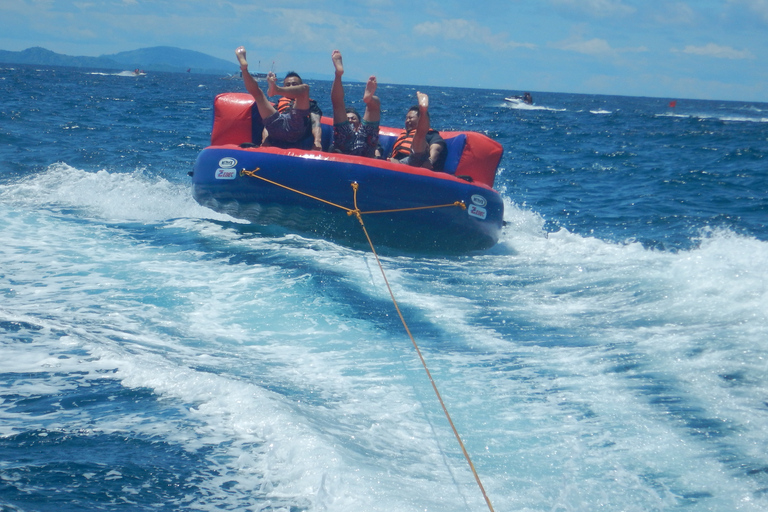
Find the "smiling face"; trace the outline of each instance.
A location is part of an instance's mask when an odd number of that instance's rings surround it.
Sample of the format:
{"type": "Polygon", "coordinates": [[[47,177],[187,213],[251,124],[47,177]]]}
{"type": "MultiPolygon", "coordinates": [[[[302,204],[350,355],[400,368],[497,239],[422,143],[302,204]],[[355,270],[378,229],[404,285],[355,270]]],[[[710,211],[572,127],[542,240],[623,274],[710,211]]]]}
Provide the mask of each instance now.
{"type": "Polygon", "coordinates": [[[405,127],[406,131],[410,131],[416,129],[418,123],[419,117],[419,112],[411,110],[407,113],[405,121],[405,127]]]}
{"type": "Polygon", "coordinates": [[[358,129],[361,123],[359,116],[353,112],[347,112],[346,117],[347,115],[347,119],[356,131],[358,129]]]}

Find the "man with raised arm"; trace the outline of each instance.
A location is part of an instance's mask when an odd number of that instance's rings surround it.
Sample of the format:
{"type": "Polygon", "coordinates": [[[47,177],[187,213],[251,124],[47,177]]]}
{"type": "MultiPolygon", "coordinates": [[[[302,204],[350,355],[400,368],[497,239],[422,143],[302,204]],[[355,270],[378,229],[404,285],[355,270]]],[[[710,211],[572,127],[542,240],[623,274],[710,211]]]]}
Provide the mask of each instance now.
{"type": "MultiPolygon", "coordinates": [[[[305,135],[302,139],[302,147],[307,147],[311,142],[311,149],[321,151],[322,149],[322,129],[321,118],[323,114],[316,101],[310,97],[309,101],[310,117],[308,122],[305,122],[305,135]]],[[[285,76],[283,80],[283,86],[287,87],[290,86],[300,85],[304,83],[299,74],[294,71],[289,71],[285,76]]],[[[276,106],[277,110],[283,112],[286,108],[290,108],[295,102],[291,98],[282,97],[278,102],[276,106]]]]}
{"type": "Polygon", "coordinates": [[[366,107],[364,115],[361,121],[358,111],[351,107],[347,108],[345,104],[344,91],[341,79],[344,72],[342,56],[338,50],[333,50],[332,59],[335,69],[335,76],[331,91],[334,123],[334,151],[346,154],[369,157],[374,157],[379,139],[379,126],[381,110],[380,105],[380,99],[375,94],[377,86],[376,76],[372,76],[368,79],[363,98],[366,107]]]}
{"type": "Polygon", "coordinates": [[[390,157],[390,161],[402,163],[416,167],[424,167],[431,170],[442,171],[446,156],[446,143],[436,130],[431,129],[428,110],[429,99],[426,94],[417,91],[417,100],[418,104],[410,108],[405,118],[405,129],[399,136],[395,142],[390,157]]]}
{"type": "Polygon", "coordinates": [[[290,144],[296,143],[306,134],[306,127],[310,114],[309,86],[305,84],[282,86],[277,85],[275,74],[270,71],[267,76],[268,89],[267,93],[269,96],[280,95],[294,100],[293,104],[282,112],[278,111],[262,91],[254,78],[249,74],[245,48],[241,45],[235,51],[242,73],[244,84],[248,92],[253,96],[259,113],[270,140],[290,144]]]}

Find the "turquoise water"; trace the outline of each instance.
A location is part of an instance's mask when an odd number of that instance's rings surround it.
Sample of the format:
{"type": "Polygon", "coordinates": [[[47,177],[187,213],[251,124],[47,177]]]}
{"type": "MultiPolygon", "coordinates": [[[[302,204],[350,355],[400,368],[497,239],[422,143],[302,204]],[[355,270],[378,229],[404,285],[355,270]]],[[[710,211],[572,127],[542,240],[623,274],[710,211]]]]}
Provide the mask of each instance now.
{"type": "MultiPolygon", "coordinates": [[[[192,199],[188,171],[210,135],[214,95],[243,88],[239,83],[202,75],[168,74],[129,77],[78,70],[5,67],[0,72],[0,510],[482,511],[486,506],[395,311],[372,254],[268,226],[253,226],[198,206],[192,199]]],[[[435,127],[482,131],[505,147],[496,186],[505,198],[507,227],[496,248],[459,257],[391,253],[381,258],[389,281],[496,511],[763,511],[768,505],[768,226],[768,105],[743,103],[662,99],[533,93],[535,105],[516,109],[502,100],[515,91],[427,88],[435,127]]],[[[416,92],[413,86],[382,85],[383,125],[399,126],[416,92]]],[[[314,82],[311,95],[330,113],[329,82],[314,82]]],[[[362,97],[362,84],[350,84],[347,99],[362,97]]]]}

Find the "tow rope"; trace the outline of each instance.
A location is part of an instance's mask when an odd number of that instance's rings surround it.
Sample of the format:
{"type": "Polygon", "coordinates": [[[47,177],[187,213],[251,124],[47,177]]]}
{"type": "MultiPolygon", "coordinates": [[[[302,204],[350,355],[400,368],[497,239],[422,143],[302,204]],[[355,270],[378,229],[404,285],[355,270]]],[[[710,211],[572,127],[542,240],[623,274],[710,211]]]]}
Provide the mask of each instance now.
{"type": "Polygon", "coordinates": [[[301,191],[287,186],[266,178],[257,174],[260,169],[259,167],[252,171],[244,169],[241,170],[240,175],[256,178],[279,187],[318,201],[323,203],[346,211],[349,216],[355,215],[388,213],[409,211],[450,207],[459,207],[466,210],[466,204],[462,201],[456,201],[452,203],[437,205],[397,209],[372,211],[363,212],[358,209],[356,203],[356,193],[358,184],[355,182],[351,183],[355,191],[355,208],[351,209],[301,191]]]}
{"type": "Polygon", "coordinates": [[[358,182],[352,182],[354,208],[348,208],[273,181],[256,174],[261,168],[257,168],[252,171],[242,169],[240,174],[256,178],[293,192],[343,210],[350,216],[354,215],[358,220],[371,249],[381,273],[394,306],[407,334],[413,345],[449,424],[485,500],[490,512],[495,512],[476,469],[445,404],[429,369],[425,359],[400,309],[391,287],[380,259],[363,221],[362,215],[367,214],[387,213],[446,207],[460,207],[466,210],[466,204],[462,201],[440,205],[389,210],[384,210],[363,212],[359,208],[357,202],[357,194],[359,187],[358,182]]]}

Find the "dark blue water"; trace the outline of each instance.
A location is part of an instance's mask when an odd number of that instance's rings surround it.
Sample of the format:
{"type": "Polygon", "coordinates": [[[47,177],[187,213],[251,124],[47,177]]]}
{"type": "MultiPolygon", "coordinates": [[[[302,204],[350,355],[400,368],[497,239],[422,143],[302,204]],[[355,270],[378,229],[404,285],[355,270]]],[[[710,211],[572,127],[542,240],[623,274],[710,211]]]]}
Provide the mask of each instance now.
{"type": "MultiPolygon", "coordinates": [[[[243,91],[240,82],[192,74],[150,74],[142,78],[72,69],[20,67],[0,68],[0,510],[116,510],[397,511],[488,510],[393,307],[376,262],[370,253],[266,226],[253,226],[203,208],[192,201],[188,172],[210,135],[213,96],[222,91],[243,91]]],[[[517,108],[503,100],[517,91],[429,88],[433,125],[444,130],[481,130],[505,146],[496,186],[505,198],[507,226],[499,245],[482,253],[446,258],[395,253],[382,259],[388,279],[496,511],[763,511],[768,505],[768,386],[768,167],[768,105],[732,102],[655,99],[532,92],[536,104],[517,108]]],[[[416,87],[381,84],[384,126],[400,126],[416,87]]],[[[313,82],[311,95],[330,113],[329,82],[313,82]]],[[[347,101],[362,99],[363,84],[348,84],[347,101]]]]}

